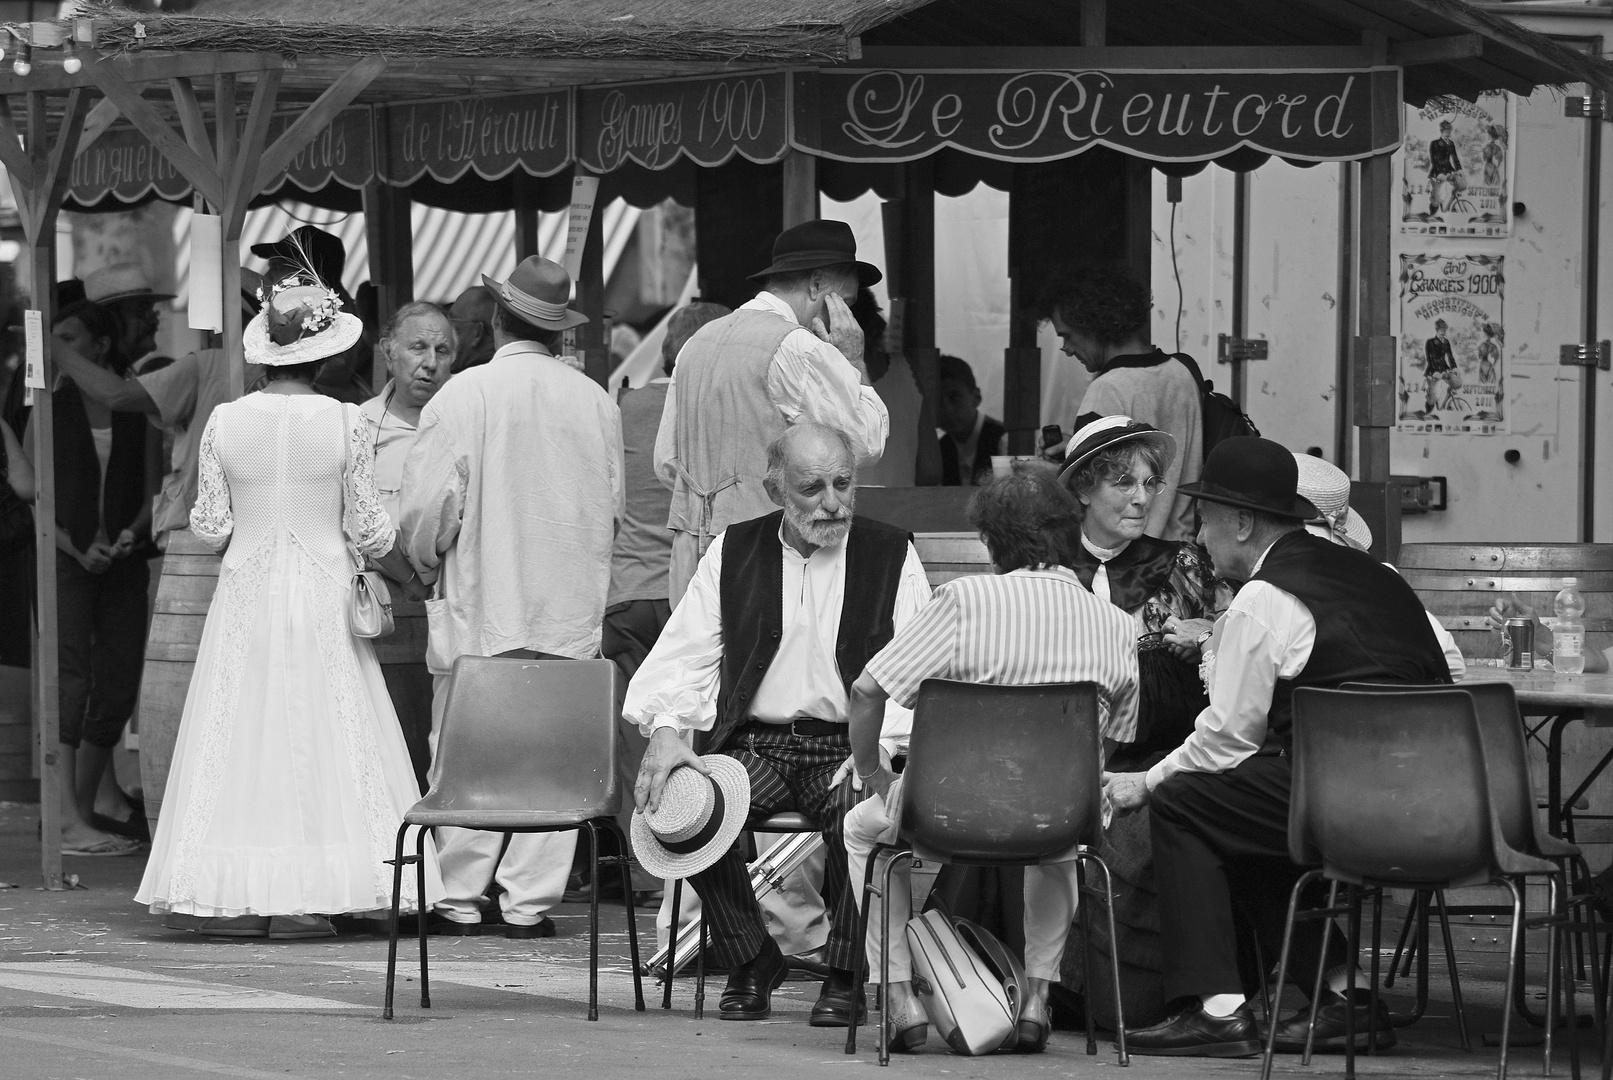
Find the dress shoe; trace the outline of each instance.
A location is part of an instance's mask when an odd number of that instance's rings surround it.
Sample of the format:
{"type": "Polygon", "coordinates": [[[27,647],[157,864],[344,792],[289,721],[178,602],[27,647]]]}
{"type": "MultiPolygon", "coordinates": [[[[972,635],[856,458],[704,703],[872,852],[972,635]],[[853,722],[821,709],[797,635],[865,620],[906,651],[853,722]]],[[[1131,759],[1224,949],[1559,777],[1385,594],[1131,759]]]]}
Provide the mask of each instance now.
{"type": "MultiPolygon", "coordinates": [[[[1346,998],[1341,994],[1324,990],[1318,1011],[1313,1047],[1316,1052],[1343,1052],[1346,1047],[1346,998]]],[[[1309,1017],[1308,1006],[1279,1025],[1276,1033],[1275,1050],[1282,1053],[1304,1053],[1309,1017]]],[[[1354,1012],[1355,1046],[1358,1051],[1368,1051],[1369,990],[1357,988],[1354,1012]]],[[[1379,999],[1376,1029],[1376,1047],[1381,1050],[1393,1047],[1397,1039],[1385,1001],[1379,999]]]]}
{"type": "Polygon", "coordinates": [[[270,918],[267,929],[267,936],[272,940],[299,940],[336,937],[336,931],[330,920],[320,915],[278,915],[270,918]]]}
{"type": "MultiPolygon", "coordinates": [[[[816,1027],[846,1027],[853,1022],[853,990],[856,976],[852,972],[830,968],[819,997],[810,1014],[809,1025],[816,1027]]],[[[855,1023],[860,1025],[866,1022],[866,997],[859,989],[855,1003],[855,1023]]]]}
{"type": "Polygon", "coordinates": [[[1228,1017],[1212,1017],[1205,1012],[1200,1003],[1195,1002],[1181,1012],[1154,1026],[1126,1032],[1126,1040],[1128,1052],[1143,1055],[1166,1056],[1243,1057],[1256,1055],[1261,1052],[1258,1030],[1252,1010],[1247,1002],[1228,1017]]]}
{"type": "Polygon", "coordinates": [[[719,1003],[719,1018],[723,1020],[766,1020],[771,1014],[771,993],[783,983],[789,970],[783,955],[771,938],[767,936],[758,955],[733,969],[719,1003]]]}
{"type": "Polygon", "coordinates": [[[477,936],[483,933],[483,925],[481,921],[468,922],[455,920],[437,911],[431,911],[427,917],[427,932],[432,935],[451,936],[477,936]]]}
{"type": "Polygon", "coordinates": [[[1045,1051],[1051,1030],[1051,1019],[1047,1001],[1032,993],[1017,1023],[1017,1041],[1014,1047],[1017,1053],[1041,1053],[1045,1051]]]}
{"type": "Polygon", "coordinates": [[[540,916],[537,922],[532,924],[519,924],[504,922],[504,937],[511,939],[522,939],[551,938],[556,936],[556,927],[552,920],[545,916],[540,916]]]}
{"type": "Polygon", "coordinates": [[[893,1005],[890,1017],[890,1032],[886,1045],[888,1053],[911,1053],[923,1046],[928,1038],[928,1017],[922,1005],[917,998],[909,995],[901,1002],[893,1005]]]}
{"type": "Polygon", "coordinates": [[[215,917],[203,918],[196,928],[196,932],[205,936],[232,938],[262,938],[267,937],[272,920],[268,917],[247,915],[234,917],[215,917]]]}
{"type": "Polygon", "coordinates": [[[786,960],[790,971],[818,979],[826,979],[831,971],[826,958],[826,946],[822,946],[805,953],[787,955],[786,960]]]}

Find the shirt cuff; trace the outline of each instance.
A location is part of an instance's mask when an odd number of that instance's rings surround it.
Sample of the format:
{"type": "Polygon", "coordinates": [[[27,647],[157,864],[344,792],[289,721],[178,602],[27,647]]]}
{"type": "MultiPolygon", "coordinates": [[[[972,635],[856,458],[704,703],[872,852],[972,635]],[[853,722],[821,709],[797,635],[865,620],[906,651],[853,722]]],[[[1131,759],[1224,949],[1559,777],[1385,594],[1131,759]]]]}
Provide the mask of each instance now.
{"type": "Polygon", "coordinates": [[[1167,777],[1165,767],[1169,759],[1167,758],[1155,764],[1145,775],[1145,782],[1149,793],[1153,792],[1167,777]]]}
{"type": "Polygon", "coordinates": [[[670,714],[657,714],[649,725],[649,736],[653,737],[656,731],[668,729],[681,737],[685,727],[676,717],[670,714]]]}

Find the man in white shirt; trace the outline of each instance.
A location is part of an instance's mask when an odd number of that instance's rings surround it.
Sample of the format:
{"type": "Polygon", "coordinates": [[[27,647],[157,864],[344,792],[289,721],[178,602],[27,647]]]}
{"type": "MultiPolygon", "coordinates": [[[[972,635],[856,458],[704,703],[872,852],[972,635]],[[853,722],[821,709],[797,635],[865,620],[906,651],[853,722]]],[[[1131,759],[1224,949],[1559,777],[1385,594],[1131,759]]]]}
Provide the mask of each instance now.
{"type": "MultiPolygon", "coordinates": [[[[729,753],[750,773],[752,820],[788,810],[807,814],[821,825],[827,850],[824,895],[832,922],[825,954],[830,971],[811,1016],[812,1026],[846,1026],[863,1008],[852,999],[854,968],[862,962],[855,903],[848,884],[842,820],[859,796],[847,781],[849,687],[870,657],[923,608],[929,597],[928,581],[907,532],[854,516],[856,448],[845,433],[805,422],[784,431],[767,448],[765,485],[781,511],[732,525],[714,539],[670,621],[629,687],[623,715],[651,739],[633,792],[637,809],[657,808],[667,776],[680,765],[708,771],[682,737],[692,731],[700,753],[729,753]]],[[[770,996],[786,975],[786,960],[766,930],[739,846],[692,879],[711,935],[709,962],[731,970],[718,1012],[723,1020],[761,1020],[770,1015],[770,996]]],[[[893,706],[886,716],[886,752],[910,728],[911,713],[893,706]]]]}
{"type": "MultiPolygon", "coordinates": [[[[493,359],[453,377],[421,411],[414,443],[404,465],[399,527],[410,561],[427,584],[441,580],[442,611],[431,613],[434,634],[446,637],[444,656],[427,656],[434,676],[433,744],[442,719],[448,672],[458,655],[590,659],[599,654],[614,532],[623,512],[622,449],[619,410],[599,386],[555,357],[562,331],[588,320],[567,308],[570,275],[553,261],[531,256],[503,282],[483,278],[498,296],[493,359]]],[[[478,934],[483,893],[494,876],[503,887],[503,919],[508,937],[553,937],[554,925],[543,913],[560,901],[575,851],[576,833],[513,834],[501,860],[499,833],[440,828],[437,845],[447,898],[437,906],[437,933],[478,934]]]]}
{"type": "MultiPolygon", "coordinates": [[[[1396,573],[1366,554],[1307,533],[1302,522],[1321,516],[1298,492],[1298,464],[1283,446],[1261,438],[1232,438],[1217,444],[1206,461],[1202,481],[1182,489],[1200,504],[1200,537],[1221,577],[1244,582],[1222,624],[1208,680],[1210,701],[1187,740],[1146,773],[1105,774],[1105,791],[1119,812],[1148,805],[1159,904],[1166,999],[1178,1004],[1167,1021],[1126,1035],[1129,1050],[1141,1054],[1232,1057],[1258,1053],[1260,1036],[1238,971],[1234,903],[1253,916],[1270,956],[1278,950],[1288,894],[1302,870],[1287,860],[1293,690],[1301,686],[1336,687],[1346,682],[1449,683],[1448,666],[1418,598],[1396,573]]],[[[1341,993],[1346,984],[1345,956],[1337,949],[1318,1023],[1317,1046],[1342,1049],[1349,1009],[1341,993]]],[[[1295,928],[1295,979],[1310,987],[1320,943],[1317,921],[1295,928]]],[[[1278,1028],[1278,1050],[1304,1049],[1306,1013],[1278,1028]]],[[[1368,1030],[1364,989],[1354,1007],[1358,1043],[1368,1030]]],[[[1393,1029],[1380,1012],[1377,1047],[1393,1045],[1393,1029]]]]}
{"type": "Polygon", "coordinates": [[[811,420],[847,434],[860,465],[879,460],[890,428],[887,409],[872,387],[863,361],[864,335],[849,307],[860,287],[872,286],[882,278],[879,269],[858,259],[851,227],[839,221],[811,221],[784,231],[775,241],[772,265],[752,277],[764,290],[734,312],[701,328],[681,350],[667,395],[654,455],[655,471],[674,494],[667,524],[674,532],[670,580],[670,602],[676,607],[711,539],[733,523],[765,515],[774,508],[765,488],[765,449],[788,425],[811,420]]]}

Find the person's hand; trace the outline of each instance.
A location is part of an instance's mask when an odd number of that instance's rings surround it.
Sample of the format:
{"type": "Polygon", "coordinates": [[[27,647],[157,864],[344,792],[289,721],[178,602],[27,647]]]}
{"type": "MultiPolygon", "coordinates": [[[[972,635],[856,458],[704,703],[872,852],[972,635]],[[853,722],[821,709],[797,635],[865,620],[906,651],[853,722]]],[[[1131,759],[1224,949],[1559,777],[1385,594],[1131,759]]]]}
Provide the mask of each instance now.
{"type": "Polygon", "coordinates": [[[1126,811],[1139,809],[1148,804],[1149,792],[1146,781],[1146,773],[1118,773],[1102,772],[1102,781],[1105,793],[1116,811],[1126,811]]]}
{"type": "Polygon", "coordinates": [[[828,317],[830,325],[826,328],[822,319],[814,318],[810,329],[818,337],[834,346],[860,373],[866,383],[867,375],[863,360],[865,344],[864,333],[848,306],[838,293],[830,292],[825,296],[825,313],[828,317]]]}
{"type": "Polygon", "coordinates": [[[1197,662],[1202,648],[1198,643],[1199,638],[1213,629],[1214,621],[1207,619],[1180,619],[1171,615],[1163,624],[1163,641],[1178,658],[1188,662],[1197,662]]]}
{"type": "Polygon", "coordinates": [[[855,756],[848,756],[838,768],[831,781],[831,789],[849,780],[853,791],[864,793],[865,798],[869,789],[873,788],[882,796],[896,776],[891,768],[891,757],[882,746],[879,752],[879,765],[875,775],[866,780],[857,776],[855,756]],[[877,784],[883,775],[883,784],[877,784]]]}
{"type": "Polygon", "coordinates": [[[129,529],[123,529],[117,539],[110,548],[113,559],[120,559],[129,555],[133,549],[136,542],[135,533],[129,529]]]}
{"type": "Polygon", "coordinates": [[[411,575],[408,580],[397,584],[405,599],[414,602],[424,601],[431,597],[432,588],[421,581],[418,575],[411,575]]]}
{"type": "Polygon", "coordinates": [[[1513,593],[1505,593],[1489,610],[1487,614],[1488,625],[1493,632],[1504,632],[1505,621],[1510,618],[1534,618],[1534,612],[1531,607],[1523,603],[1513,593]]]}
{"type": "Polygon", "coordinates": [[[99,541],[92,543],[88,549],[79,556],[80,565],[89,573],[98,575],[106,572],[110,567],[114,558],[113,549],[108,545],[99,541]]]}
{"type": "Polygon", "coordinates": [[[653,733],[641,763],[634,789],[635,807],[641,812],[653,812],[658,809],[661,795],[667,779],[676,768],[685,765],[691,766],[703,775],[710,776],[710,769],[671,728],[660,728],[653,733]]]}

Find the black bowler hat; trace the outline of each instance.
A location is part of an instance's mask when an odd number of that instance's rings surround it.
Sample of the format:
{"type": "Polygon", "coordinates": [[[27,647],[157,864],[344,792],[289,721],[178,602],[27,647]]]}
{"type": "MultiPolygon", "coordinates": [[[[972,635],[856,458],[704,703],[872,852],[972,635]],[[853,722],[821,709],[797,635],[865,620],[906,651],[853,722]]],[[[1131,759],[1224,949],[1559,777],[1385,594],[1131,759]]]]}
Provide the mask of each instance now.
{"type": "Polygon", "coordinates": [[[1320,511],[1309,501],[1298,494],[1298,467],[1292,454],[1280,444],[1263,438],[1246,436],[1229,438],[1217,444],[1206,459],[1200,482],[1179,486],[1178,493],[1191,498],[1303,521],[1321,517],[1320,511]]]}
{"type": "Polygon", "coordinates": [[[779,234],[774,243],[772,266],[751,276],[748,280],[759,282],[772,275],[811,270],[835,265],[852,264],[857,267],[860,288],[871,287],[882,279],[881,270],[869,263],[857,260],[855,239],[851,228],[847,223],[834,220],[814,220],[792,227],[779,234]]]}

